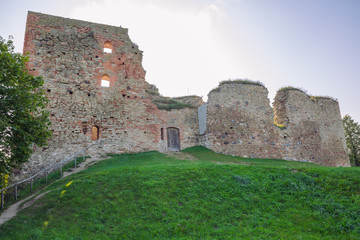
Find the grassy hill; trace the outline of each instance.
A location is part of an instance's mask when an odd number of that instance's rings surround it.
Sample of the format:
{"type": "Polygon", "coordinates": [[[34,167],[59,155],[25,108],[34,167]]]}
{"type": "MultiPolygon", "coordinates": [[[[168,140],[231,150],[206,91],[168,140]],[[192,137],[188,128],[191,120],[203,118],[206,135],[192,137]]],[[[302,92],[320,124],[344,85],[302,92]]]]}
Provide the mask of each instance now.
{"type": "Polygon", "coordinates": [[[87,170],[56,182],[48,188],[52,191],[40,199],[31,207],[22,211],[14,218],[0,227],[0,239],[230,239],[360,239],[360,168],[331,168],[305,163],[265,159],[248,159],[217,154],[201,147],[194,147],[184,151],[198,160],[181,160],[156,152],[116,155],[93,166],[87,170]]]}

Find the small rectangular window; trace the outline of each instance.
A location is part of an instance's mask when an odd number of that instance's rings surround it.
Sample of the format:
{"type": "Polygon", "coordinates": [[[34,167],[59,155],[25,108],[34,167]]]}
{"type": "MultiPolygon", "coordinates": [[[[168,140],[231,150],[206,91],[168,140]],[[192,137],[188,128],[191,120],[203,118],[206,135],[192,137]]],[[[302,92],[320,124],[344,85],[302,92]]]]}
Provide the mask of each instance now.
{"type": "Polygon", "coordinates": [[[104,52],[107,53],[112,53],[112,49],[110,48],[104,48],[104,52]]]}
{"type": "Polygon", "coordinates": [[[109,87],[110,86],[110,82],[107,80],[102,79],[101,82],[101,86],[104,87],[109,87]]]}
{"type": "Polygon", "coordinates": [[[164,130],[165,129],[161,128],[161,140],[164,140],[164,130]]]}

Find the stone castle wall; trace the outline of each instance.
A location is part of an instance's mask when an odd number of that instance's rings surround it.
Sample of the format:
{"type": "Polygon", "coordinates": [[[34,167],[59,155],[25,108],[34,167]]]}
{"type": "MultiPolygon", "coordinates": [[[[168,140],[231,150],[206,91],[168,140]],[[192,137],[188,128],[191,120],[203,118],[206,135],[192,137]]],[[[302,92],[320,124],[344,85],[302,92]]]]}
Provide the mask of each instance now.
{"type": "MultiPolygon", "coordinates": [[[[27,21],[24,48],[24,52],[29,54],[28,68],[31,74],[43,76],[49,102],[48,106],[51,116],[53,135],[46,148],[35,148],[30,164],[23,166],[23,172],[31,173],[51,164],[92,143],[92,129],[95,125],[99,130],[99,138],[104,139],[103,153],[140,152],[154,150],[167,151],[167,139],[166,128],[171,127],[180,128],[181,148],[197,145],[197,108],[188,108],[170,111],[159,110],[152,101],[152,96],[146,91],[152,87],[145,81],[145,71],[142,66],[142,52],[129,38],[127,29],[111,26],[29,12],[27,21]],[[105,76],[109,79],[110,87],[101,87],[101,79],[105,76]],[[103,47],[110,44],[112,50],[111,54],[104,52],[103,47]]],[[[185,98],[185,100],[199,102],[199,98],[185,98]]],[[[201,99],[199,105],[204,104],[201,99]]]]}
{"type": "Polygon", "coordinates": [[[49,102],[48,106],[51,116],[53,135],[46,148],[34,148],[34,153],[29,163],[24,166],[22,176],[33,173],[70,155],[74,152],[93,143],[94,127],[99,130],[98,138],[103,139],[104,144],[98,150],[97,154],[112,153],[137,152],[154,150],[161,151],[168,151],[167,128],[178,128],[180,138],[180,149],[198,145],[204,145],[215,151],[245,157],[278,158],[313,162],[330,166],[348,166],[338,102],[327,99],[311,99],[304,93],[293,91],[279,92],[274,103],[276,119],[287,127],[283,130],[274,124],[274,112],[270,105],[267,88],[256,83],[225,82],[209,93],[207,108],[202,108],[206,125],[204,134],[199,135],[198,113],[196,109],[204,103],[200,97],[190,96],[172,99],[185,105],[193,105],[182,109],[162,110],[156,104],[156,100],[167,99],[159,95],[157,88],[145,82],[145,71],[142,66],[142,52],[129,38],[127,29],[111,26],[29,12],[27,21],[24,48],[24,52],[29,54],[28,68],[31,74],[43,76],[49,102]],[[103,78],[109,81],[109,87],[100,86],[103,78]],[[113,51],[109,53],[104,51],[105,46],[113,51]]]}
{"type": "Polygon", "coordinates": [[[255,84],[243,84],[235,82],[225,82],[216,89],[210,92],[208,96],[207,107],[207,125],[205,146],[217,152],[246,157],[271,158],[282,158],[276,146],[276,127],[273,123],[273,114],[268,97],[268,90],[263,86],[255,84]]]}
{"type": "Polygon", "coordinates": [[[228,81],[220,84],[218,88],[208,94],[207,111],[206,133],[201,140],[201,144],[217,152],[246,157],[275,158],[309,162],[327,166],[350,166],[347,154],[339,106],[338,101],[325,97],[311,97],[300,90],[292,89],[286,89],[278,92],[273,103],[274,109],[270,106],[267,89],[260,84],[237,81],[228,81]]]}
{"type": "Polygon", "coordinates": [[[298,90],[291,89],[278,92],[275,98],[274,105],[277,122],[284,125],[285,129],[281,130],[281,137],[279,143],[283,147],[283,159],[306,161],[328,166],[349,166],[349,163],[346,150],[345,139],[338,102],[330,98],[322,97],[312,97],[303,92],[298,90]]]}

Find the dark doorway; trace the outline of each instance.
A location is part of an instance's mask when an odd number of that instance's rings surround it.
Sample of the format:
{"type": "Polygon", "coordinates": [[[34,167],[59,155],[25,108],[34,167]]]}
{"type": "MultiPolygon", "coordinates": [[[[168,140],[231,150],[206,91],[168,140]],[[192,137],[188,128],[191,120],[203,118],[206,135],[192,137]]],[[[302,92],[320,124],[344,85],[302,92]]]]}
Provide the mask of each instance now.
{"type": "Polygon", "coordinates": [[[171,128],[167,128],[167,132],[168,150],[171,151],[180,151],[180,140],[179,129],[177,128],[169,127],[171,128]]]}
{"type": "Polygon", "coordinates": [[[98,140],[99,138],[99,127],[97,126],[92,126],[91,136],[91,140],[98,140]]]}

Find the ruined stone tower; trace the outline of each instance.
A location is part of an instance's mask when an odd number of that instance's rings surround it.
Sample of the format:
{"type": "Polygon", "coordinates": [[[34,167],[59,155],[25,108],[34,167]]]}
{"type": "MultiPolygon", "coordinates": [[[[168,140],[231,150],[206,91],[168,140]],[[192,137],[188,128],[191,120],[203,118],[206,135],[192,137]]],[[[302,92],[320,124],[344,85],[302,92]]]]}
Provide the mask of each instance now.
{"type": "Polygon", "coordinates": [[[295,91],[279,92],[274,105],[279,119],[287,126],[284,131],[273,124],[274,114],[267,97],[268,91],[264,86],[239,82],[228,82],[220,84],[219,88],[209,93],[209,102],[205,105],[200,97],[192,96],[173,99],[160,96],[156,88],[145,81],[145,71],[142,66],[142,52],[129,38],[127,29],[48,15],[29,11],[27,20],[24,47],[24,51],[29,57],[28,69],[32,75],[43,76],[49,102],[48,106],[51,116],[53,136],[46,148],[35,148],[31,161],[23,168],[25,172],[31,173],[61,159],[99,139],[104,139],[101,153],[112,153],[178,150],[197,145],[204,145],[218,152],[247,157],[278,158],[313,162],[330,166],[348,166],[340,114],[337,102],[327,99],[312,100],[306,95],[295,91]],[[199,132],[199,119],[202,124],[199,132]]]}
{"type": "Polygon", "coordinates": [[[31,163],[27,165],[31,170],[25,167],[25,171],[33,171],[60,159],[100,138],[104,140],[103,153],[139,152],[152,150],[165,151],[169,148],[177,150],[197,145],[198,126],[197,121],[197,107],[204,103],[200,97],[185,97],[177,99],[176,102],[184,102],[184,108],[170,111],[158,109],[156,102],[176,101],[159,96],[156,87],[152,86],[145,81],[145,72],[142,66],[142,52],[129,38],[127,29],[48,15],[29,11],[26,27],[24,50],[29,56],[28,68],[31,74],[43,76],[45,82],[44,86],[50,101],[48,106],[51,116],[53,136],[47,148],[36,149],[31,163]],[[172,138],[169,143],[168,136],[172,138]]]}
{"type": "Polygon", "coordinates": [[[336,100],[326,97],[311,97],[301,90],[293,88],[285,88],[278,91],[273,104],[274,109],[271,108],[267,90],[261,83],[245,81],[225,81],[208,94],[207,110],[206,133],[202,142],[209,148],[215,151],[233,155],[248,157],[268,158],[310,162],[328,166],[350,166],[346,150],[345,139],[340,112],[339,105],[336,100]]]}

